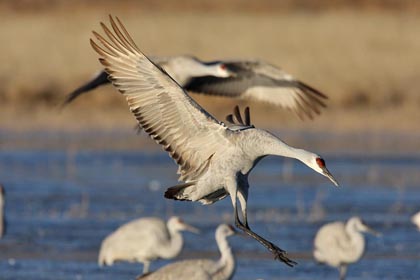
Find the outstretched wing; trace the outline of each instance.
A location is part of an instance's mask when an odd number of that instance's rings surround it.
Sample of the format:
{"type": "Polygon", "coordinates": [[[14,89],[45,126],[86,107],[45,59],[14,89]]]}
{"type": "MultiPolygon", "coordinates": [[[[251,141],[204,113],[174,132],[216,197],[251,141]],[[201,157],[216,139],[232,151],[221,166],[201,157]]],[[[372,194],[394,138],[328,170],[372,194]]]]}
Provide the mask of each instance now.
{"type": "Polygon", "coordinates": [[[95,51],[101,56],[100,61],[104,66],[113,84],[125,97],[132,112],[143,129],[158,143],[162,146],[179,165],[178,173],[181,174],[180,180],[191,181],[196,179],[208,166],[212,157],[216,152],[225,148],[229,144],[226,135],[228,129],[225,125],[217,120],[196,103],[166,72],[148,59],[138,48],[118,18],[116,23],[110,15],[110,21],[113,32],[101,23],[103,29],[108,38],[107,40],[97,33],[93,32],[96,38],[104,47],[101,47],[91,39],[91,44],[95,51]]]}
{"type": "Polygon", "coordinates": [[[192,79],[190,83],[185,86],[186,89],[195,92],[213,95],[219,95],[244,99],[248,99],[266,102],[292,110],[301,118],[305,116],[312,118],[314,114],[319,114],[321,109],[326,106],[324,102],[327,98],[324,94],[304,83],[295,79],[281,69],[267,63],[260,61],[229,61],[223,63],[233,75],[227,78],[212,77],[212,76],[199,77],[192,79]]]}
{"type": "Polygon", "coordinates": [[[85,84],[74,90],[74,91],[67,95],[62,105],[63,107],[68,104],[81,95],[90,91],[94,89],[99,86],[104,85],[109,83],[108,76],[108,74],[104,71],[100,71],[99,73],[95,75],[95,77],[85,84]]]}

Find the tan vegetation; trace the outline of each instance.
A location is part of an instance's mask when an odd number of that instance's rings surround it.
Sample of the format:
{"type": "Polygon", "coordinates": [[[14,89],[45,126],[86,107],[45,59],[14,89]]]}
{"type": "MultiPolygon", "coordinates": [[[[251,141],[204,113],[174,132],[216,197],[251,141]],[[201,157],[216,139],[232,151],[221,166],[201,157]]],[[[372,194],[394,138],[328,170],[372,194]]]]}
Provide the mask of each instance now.
{"type": "MultiPolygon", "coordinates": [[[[49,127],[53,129],[74,130],[95,128],[131,127],[134,122],[121,98],[111,87],[102,89],[83,97],[60,113],[56,107],[67,93],[91,77],[101,67],[88,42],[92,29],[99,30],[99,21],[106,21],[109,13],[120,16],[140,47],[147,54],[160,55],[193,54],[205,60],[220,58],[260,58],[282,67],[309,84],[323,91],[330,97],[329,106],[320,117],[311,122],[302,122],[291,114],[266,105],[250,103],[256,125],[277,129],[304,129],[314,131],[401,131],[418,133],[417,115],[420,104],[419,88],[420,50],[420,39],[418,31],[420,20],[416,15],[400,11],[369,9],[360,11],[353,9],[302,10],[238,11],[227,9],[197,9],[193,12],[177,9],[173,13],[165,4],[163,9],[154,8],[150,2],[125,2],[121,5],[108,1],[103,7],[96,2],[84,5],[79,2],[74,7],[58,0],[59,9],[40,9],[35,12],[16,10],[4,4],[0,12],[2,41],[0,51],[3,55],[0,67],[0,101],[3,107],[0,113],[0,129],[23,130],[49,127]]],[[[224,117],[237,102],[222,98],[214,99],[196,95],[197,100],[217,116],[224,117]]]]}

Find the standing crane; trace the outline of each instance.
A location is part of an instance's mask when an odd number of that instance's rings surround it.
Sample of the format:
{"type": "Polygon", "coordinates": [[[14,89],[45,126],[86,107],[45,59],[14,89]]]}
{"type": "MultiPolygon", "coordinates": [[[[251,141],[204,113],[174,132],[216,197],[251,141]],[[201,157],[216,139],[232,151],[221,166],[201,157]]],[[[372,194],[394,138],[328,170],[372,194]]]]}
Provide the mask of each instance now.
{"type": "Polygon", "coordinates": [[[226,238],[236,233],[232,226],[226,224],[222,224],[217,227],[215,235],[217,244],[221,255],[220,259],[216,261],[209,259],[198,259],[184,260],[167,265],[152,273],[136,279],[138,280],[176,280],[180,279],[191,280],[228,280],[232,279],[235,269],[235,259],[226,238]]]}
{"type": "Polygon", "coordinates": [[[182,249],[183,245],[183,239],[181,231],[188,231],[198,233],[197,229],[187,224],[179,217],[173,216],[166,223],[161,219],[153,217],[140,218],[127,223],[123,225],[104,239],[101,245],[98,260],[99,266],[108,265],[112,265],[116,261],[143,262],[143,274],[148,273],[151,261],[161,258],[164,259],[170,259],[178,256],[182,249]]]}
{"type": "Polygon", "coordinates": [[[329,223],[320,228],[316,235],[314,242],[314,257],[318,262],[327,264],[331,266],[339,268],[340,280],[344,280],[347,272],[347,266],[360,260],[365,250],[365,240],[362,234],[364,232],[368,232],[373,234],[378,237],[380,234],[369,227],[358,217],[351,217],[346,223],[340,222],[335,222],[329,223]]]}

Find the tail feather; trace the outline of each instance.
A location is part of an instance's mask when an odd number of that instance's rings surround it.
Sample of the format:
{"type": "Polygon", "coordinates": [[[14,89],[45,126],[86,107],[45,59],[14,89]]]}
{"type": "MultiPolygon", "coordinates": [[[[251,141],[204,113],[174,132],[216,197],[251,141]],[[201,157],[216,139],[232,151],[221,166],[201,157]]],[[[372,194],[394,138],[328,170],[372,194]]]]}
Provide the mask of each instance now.
{"type": "Polygon", "coordinates": [[[169,187],[166,191],[164,195],[165,198],[170,199],[185,201],[186,200],[190,200],[185,196],[183,195],[183,191],[188,187],[189,187],[195,184],[195,182],[186,182],[188,183],[180,184],[175,186],[169,187]]]}

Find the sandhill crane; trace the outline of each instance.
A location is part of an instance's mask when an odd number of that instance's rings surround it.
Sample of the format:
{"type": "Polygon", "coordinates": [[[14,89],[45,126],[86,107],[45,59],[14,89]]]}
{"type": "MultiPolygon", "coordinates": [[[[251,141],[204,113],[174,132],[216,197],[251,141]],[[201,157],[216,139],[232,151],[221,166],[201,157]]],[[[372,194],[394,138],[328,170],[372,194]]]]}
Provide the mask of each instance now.
{"type": "Polygon", "coordinates": [[[291,147],[272,134],[264,130],[258,129],[251,125],[249,117],[249,110],[245,110],[246,118],[244,123],[237,108],[234,113],[239,123],[229,127],[217,120],[196,103],[166,72],[158,67],[140,51],[122,24],[117,17],[118,24],[110,17],[113,33],[105,24],[101,23],[103,30],[108,37],[108,41],[97,33],[92,32],[102,46],[100,46],[91,39],[91,45],[100,56],[100,60],[114,85],[126,98],[130,109],[145,132],[166,150],[179,166],[179,180],[185,183],[169,188],[165,193],[166,198],[181,200],[198,201],[204,204],[211,204],[230,195],[233,206],[236,226],[261,243],[279,259],[292,267],[294,262],[287,257],[285,251],[252,231],[248,225],[247,219],[248,175],[255,165],[265,156],[273,155],[296,158],[317,172],[327,177],[336,185],[338,184],[326,167],[325,162],[320,156],[308,151],[291,147]],[[239,218],[237,208],[237,198],[241,205],[243,221],[239,218]]]}
{"type": "Polygon", "coordinates": [[[185,223],[178,217],[171,217],[167,223],[158,218],[150,217],[133,220],[123,225],[104,239],[101,245],[98,260],[98,265],[111,265],[116,261],[143,262],[143,273],[149,273],[150,262],[159,258],[166,259],[170,259],[175,257],[181,252],[183,245],[183,239],[180,231],[190,231],[198,234],[197,229],[185,223]]]}
{"type": "MultiPolygon", "coordinates": [[[[230,72],[223,63],[218,61],[204,62],[193,56],[187,55],[178,55],[180,56],[156,57],[151,57],[154,63],[155,63],[161,67],[180,85],[184,87],[191,83],[195,84],[194,80],[200,77],[212,77],[227,78],[234,74],[230,72]]],[[[63,106],[71,102],[79,96],[98,87],[109,83],[108,74],[103,70],[98,73],[89,81],[66,96],[63,106]]],[[[195,88],[187,87],[188,90],[193,90],[195,88]]]]}
{"type": "MultiPolygon", "coordinates": [[[[185,56],[161,57],[152,57],[151,60],[156,64],[161,67],[181,86],[188,91],[209,95],[230,97],[239,99],[260,101],[268,103],[291,110],[297,114],[301,119],[308,117],[312,119],[314,115],[319,114],[321,109],[326,106],[325,103],[327,96],[310,86],[298,80],[283,70],[275,66],[265,62],[257,60],[233,60],[204,62],[194,57],[183,55],[185,56]]],[[[102,85],[109,83],[108,75],[105,71],[101,71],[92,80],[78,88],[67,96],[63,105],[68,104],[80,95],[102,85]]]]}
{"type": "Polygon", "coordinates": [[[419,212],[417,213],[414,215],[413,215],[411,219],[412,223],[414,223],[417,227],[420,232],[420,212],[419,212]]]}
{"type": "Polygon", "coordinates": [[[321,227],[317,233],[314,242],[314,257],[318,262],[327,264],[331,266],[339,268],[340,276],[340,280],[345,279],[348,265],[358,261],[363,255],[365,248],[365,239],[361,232],[368,232],[373,234],[378,237],[380,234],[369,227],[358,217],[352,217],[346,223],[340,222],[335,222],[329,223],[321,227]]]}
{"type": "Polygon", "coordinates": [[[5,235],[6,231],[6,224],[4,215],[5,197],[5,190],[4,186],[0,184],[0,238],[1,238],[5,235]]]}
{"type": "Polygon", "coordinates": [[[227,77],[207,76],[194,78],[184,87],[194,92],[214,95],[218,95],[246,100],[252,100],[265,102],[270,104],[288,109],[294,111],[302,120],[305,116],[312,119],[314,115],[319,114],[322,107],[326,107],[325,102],[327,96],[314,88],[298,80],[280,68],[266,62],[258,60],[234,60],[230,61],[222,61],[226,68],[232,75],[227,77]]]}
{"type": "Polygon", "coordinates": [[[147,280],[176,280],[181,279],[190,280],[228,280],[232,278],[235,270],[235,258],[227,241],[227,237],[235,234],[235,230],[230,225],[222,224],[217,227],[215,235],[218,247],[221,254],[220,259],[216,261],[209,259],[194,259],[181,261],[170,264],[150,274],[144,276],[136,279],[147,280]]]}

